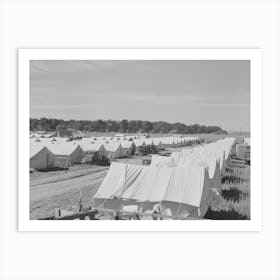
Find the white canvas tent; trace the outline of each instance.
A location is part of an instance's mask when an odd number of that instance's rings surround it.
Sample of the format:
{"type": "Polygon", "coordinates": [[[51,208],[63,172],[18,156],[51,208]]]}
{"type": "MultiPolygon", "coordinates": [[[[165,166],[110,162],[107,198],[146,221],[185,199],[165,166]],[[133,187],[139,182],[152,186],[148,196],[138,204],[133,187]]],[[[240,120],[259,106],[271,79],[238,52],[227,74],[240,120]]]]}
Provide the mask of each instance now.
{"type": "Polygon", "coordinates": [[[152,155],[151,164],[151,166],[160,167],[173,167],[177,166],[177,164],[175,160],[171,157],[166,156],[152,155]]]}
{"type": "Polygon", "coordinates": [[[74,143],[80,145],[83,150],[86,151],[88,145],[94,143],[94,141],[95,143],[94,138],[83,138],[80,140],[75,140],[74,143]]]}
{"type": "Polygon", "coordinates": [[[45,138],[36,138],[32,137],[34,138],[30,138],[30,141],[37,142],[39,142],[43,144],[51,143],[56,142],[54,143],[62,142],[66,142],[68,138],[57,137],[45,138]]]}
{"type": "Polygon", "coordinates": [[[85,145],[84,143],[83,148],[83,149],[86,155],[91,157],[91,161],[95,161],[102,160],[106,153],[106,151],[103,144],[99,142],[93,142],[85,145]]]}
{"type": "Polygon", "coordinates": [[[119,142],[121,145],[123,151],[123,155],[125,156],[129,156],[132,155],[134,147],[135,147],[135,143],[134,145],[133,141],[119,141],[119,142]]]}
{"type": "Polygon", "coordinates": [[[33,168],[38,170],[42,170],[52,168],[55,166],[55,156],[50,150],[40,143],[35,142],[31,142],[30,145],[30,168],[33,168]]]}
{"type": "Polygon", "coordinates": [[[110,157],[114,159],[121,158],[123,156],[122,153],[122,148],[120,143],[106,141],[103,145],[105,149],[106,156],[110,157]]]}
{"type": "Polygon", "coordinates": [[[210,182],[211,187],[214,187],[219,188],[221,185],[221,176],[220,165],[219,160],[218,160],[214,157],[205,157],[196,154],[191,157],[186,157],[180,158],[177,162],[177,166],[189,166],[187,167],[195,166],[199,166],[207,168],[209,176],[210,182]]]}
{"type": "Polygon", "coordinates": [[[163,147],[162,146],[161,139],[159,138],[154,138],[153,141],[154,145],[155,145],[159,148],[163,147]]]}
{"type": "Polygon", "coordinates": [[[46,146],[55,156],[56,160],[55,165],[58,167],[65,167],[69,164],[72,164],[81,163],[85,155],[85,153],[80,146],[72,142],[61,142],[57,143],[51,143],[46,145],[46,146]]]}
{"type": "Polygon", "coordinates": [[[123,205],[136,204],[143,211],[152,210],[159,203],[165,212],[167,208],[172,215],[202,215],[201,210],[205,209],[204,204],[207,198],[209,190],[209,176],[206,168],[200,167],[191,167],[193,168],[179,167],[174,168],[166,167],[148,167],[125,164],[117,163],[113,163],[110,168],[106,176],[94,198],[94,203],[96,206],[101,205],[108,208],[121,209],[123,205]]]}
{"type": "Polygon", "coordinates": [[[136,147],[142,146],[145,145],[145,139],[134,139],[133,141],[136,147]]]}
{"type": "Polygon", "coordinates": [[[83,147],[82,147],[85,152],[94,152],[96,151],[105,152],[105,149],[103,144],[99,142],[93,142],[91,143],[86,144],[88,145],[83,145],[83,147]]]}

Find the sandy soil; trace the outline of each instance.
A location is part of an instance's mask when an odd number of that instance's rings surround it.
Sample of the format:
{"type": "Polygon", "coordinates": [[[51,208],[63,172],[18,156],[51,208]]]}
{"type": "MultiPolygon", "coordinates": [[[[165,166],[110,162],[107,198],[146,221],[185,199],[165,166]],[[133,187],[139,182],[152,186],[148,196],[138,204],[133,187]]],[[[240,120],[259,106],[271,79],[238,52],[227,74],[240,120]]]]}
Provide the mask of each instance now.
{"type": "Polygon", "coordinates": [[[74,166],[69,171],[43,172],[39,172],[30,176],[30,219],[37,219],[52,216],[55,207],[60,207],[69,210],[74,206],[76,206],[78,202],[81,189],[83,192],[83,203],[90,203],[92,197],[98,189],[102,181],[106,175],[109,167],[91,166],[79,166],[78,168],[74,166]]]}

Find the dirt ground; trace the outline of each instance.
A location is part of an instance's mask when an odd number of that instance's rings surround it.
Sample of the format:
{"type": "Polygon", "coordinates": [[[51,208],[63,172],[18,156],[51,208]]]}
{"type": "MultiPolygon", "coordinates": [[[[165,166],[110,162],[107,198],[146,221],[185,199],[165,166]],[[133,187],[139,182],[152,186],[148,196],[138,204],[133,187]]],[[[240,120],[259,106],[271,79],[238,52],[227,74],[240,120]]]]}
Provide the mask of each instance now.
{"type": "Polygon", "coordinates": [[[94,195],[108,171],[109,167],[91,166],[73,166],[67,171],[45,172],[37,172],[30,176],[30,219],[37,219],[53,216],[55,207],[60,207],[69,210],[79,202],[80,191],[83,191],[83,201],[86,203],[90,203],[90,198],[94,195]]]}

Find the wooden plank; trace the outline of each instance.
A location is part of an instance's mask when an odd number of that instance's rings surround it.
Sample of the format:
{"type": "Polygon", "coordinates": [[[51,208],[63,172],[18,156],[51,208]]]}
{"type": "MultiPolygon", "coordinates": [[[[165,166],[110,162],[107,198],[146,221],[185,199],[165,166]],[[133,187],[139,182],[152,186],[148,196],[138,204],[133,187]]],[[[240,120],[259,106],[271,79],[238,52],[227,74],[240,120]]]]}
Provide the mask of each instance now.
{"type": "Polygon", "coordinates": [[[142,212],[135,212],[120,210],[117,211],[113,209],[97,208],[96,208],[91,211],[83,212],[71,213],[70,211],[60,210],[61,215],[54,218],[57,220],[70,220],[77,219],[84,220],[86,216],[87,217],[89,217],[86,219],[94,220],[96,215],[99,214],[105,213],[106,214],[111,214],[116,220],[118,216],[120,218],[118,219],[125,218],[126,215],[127,217],[128,218],[135,218],[138,216],[147,217],[151,217],[157,219],[161,219],[161,218],[165,219],[180,220],[203,220],[203,218],[185,217],[178,216],[174,215],[175,216],[154,213],[154,214],[142,212]],[[70,212],[71,214],[68,213],[70,212]],[[67,214],[65,215],[62,214],[67,214]]]}
{"type": "Polygon", "coordinates": [[[90,217],[91,220],[94,220],[95,215],[99,213],[98,212],[97,210],[93,210],[93,211],[86,212],[80,213],[82,212],[73,213],[75,214],[71,213],[73,214],[57,217],[54,219],[58,220],[73,220],[75,219],[84,220],[86,216],[90,217]]]}

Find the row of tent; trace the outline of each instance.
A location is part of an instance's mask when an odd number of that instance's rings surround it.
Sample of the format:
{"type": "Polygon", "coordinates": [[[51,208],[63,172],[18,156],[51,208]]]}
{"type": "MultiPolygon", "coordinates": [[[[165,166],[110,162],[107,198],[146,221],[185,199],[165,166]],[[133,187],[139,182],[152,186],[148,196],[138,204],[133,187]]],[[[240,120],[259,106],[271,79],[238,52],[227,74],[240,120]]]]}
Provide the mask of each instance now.
{"type": "Polygon", "coordinates": [[[85,153],[79,145],[75,145],[71,142],[59,143],[61,144],[56,143],[52,143],[30,142],[30,167],[35,169],[40,170],[48,169],[56,167],[63,168],[67,167],[72,164],[79,163],[81,162],[85,155],[85,153]]]}
{"type": "Polygon", "coordinates": [[[30,134],[30,138],[48,138],[55,137],[56,133],[55,132],[51,133],[47,133],[43,131],[37,131],[39,132],[34,132],[30,134]]]}
{"type": "Polygon", "coordinates": [[[159,213],[170,216],[183,217],[189,216],[194,217],[203,217],[208,209],[208,201],[211,197],[210,188],[214,187],[216,183],[220,181],[220,177],[225,167],[225,161],[231,152],[235,139],[233,138],[227,138],[217,142],[189,149],[185,149],[178,153],[174,153],[170,157],[158,156],[153,156],[152,161],[150,166],[141,166],[119,163],[112,163],[108,172],[99,189],[93,198],[95,207],[118,210],[132,210],[136,212],[147,213],[159,213]]]}
{"type": "Polygon", "coordinates": [[[132,141],[124,140],[110,140],[104,137],[94,138],[84,138],[77,140],[72,140],[65,138],[55,137],[57,138],[38,138],[32,137],[30,140],[30,167],[38,170],[47,169],[55,167],[66,167],[69,165],[79,163],[83,161],[85,157],[90,158],[90,160],[100,161],[105,158],[114,159],[120,158],[132,155],[140,147],[146,147],[153,146],[157,149],[161,149],[165,144],[174,146],[181,145],[186,145],[192,142],[198,141],[198,139],[193,137],[186,137],[182,139],[167,137],[162,138],[136,139],[132,141]]]}
{"type": "Polygon", "coordinates": [[[69,142],[73,141],[79,143],[87,143],[96,142],[107,143],[114,142],[127,143],[132,142],[137,147],[145,145],[153,145],[162,147],[175,146],[184,146],[193,143],[199,143],[199,137],[164,137],[144,138],[146,137],[138,138],[129,138],[129,140],[125,137],[98,137],[84,138],[76,140],[72,140],[68,138],[56,137],[49,137],[51,138],[43,137],[30,137],[30,141],[46,143],[51,142],[69,142]]]}
{"type": "Polygon", "coordinates": [[[170,157],[166,157],[155,155],[152,156],[151,166],[164,167],[164,166],[171,167],[179,167],[186,166],[184,167],[201,166],[207,168],[212,185],[219,188],[221,180],[221,175],[225,170],[226,161],[229,155],[232,151],[233,144],[235,143],[235,138],[227,138],[211,143],[192,147],[187,149],[184,149],[180,152],[173,152],[170,157]]]}

